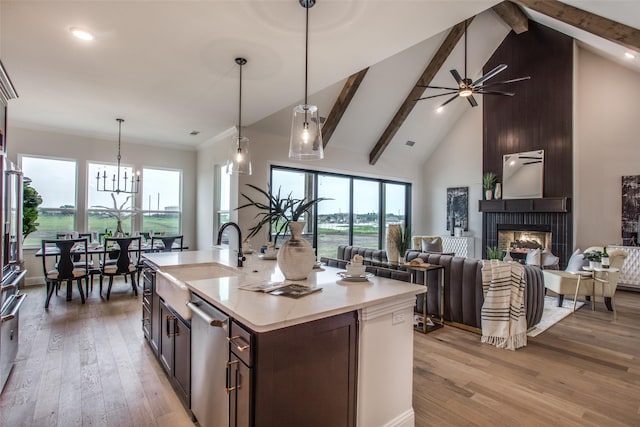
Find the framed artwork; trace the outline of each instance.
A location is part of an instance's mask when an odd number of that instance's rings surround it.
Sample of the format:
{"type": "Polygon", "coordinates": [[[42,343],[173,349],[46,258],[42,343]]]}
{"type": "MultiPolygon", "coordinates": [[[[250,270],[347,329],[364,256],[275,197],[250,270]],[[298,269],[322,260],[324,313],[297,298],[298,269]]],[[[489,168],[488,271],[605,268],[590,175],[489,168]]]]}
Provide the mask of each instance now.
{"type": "Polygon", "coordinates": [[[637,246],[640,230],[640,174],[633,176],[622,176],[622,232],[623,245],[628,246],[637,246]]]}
{"type": "Polygon", "coordinates": [[[453,188],[447,188],[447,227],[446,229],[452,232],[455,227],[461,227],[464,231],[468,231],[468,195],[469,187],[455,187],[453,188]]]}

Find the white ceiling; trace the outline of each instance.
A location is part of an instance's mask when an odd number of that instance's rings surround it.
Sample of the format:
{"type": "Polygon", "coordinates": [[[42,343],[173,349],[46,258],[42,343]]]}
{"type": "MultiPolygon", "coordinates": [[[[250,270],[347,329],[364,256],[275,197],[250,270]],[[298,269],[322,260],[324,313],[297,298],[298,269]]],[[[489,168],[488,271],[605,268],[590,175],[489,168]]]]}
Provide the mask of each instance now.
{"type": "MultiPolygon", "coordinates": [[[[304,10],[296,0],[168,1],[0,1],[0,56],[20,96],[10,104],[10,125],[113,139],[117,134],[116,117],[124,117],[123,141],[194,148],[237,124],[238,70],[233,58],[243,56],[249,60],[243,71],[243,123],[284,135],[289,131],[289,117],[281,110],[300,101],[304,92],[304,10]],[[85,28],[97,35],[92,43],[75,39],[68,30],[73,26],[85,28]],[[197,136],[188,135],[192,129],[202,132],[197,136]]],[[[334,134],[331,144],[347,144],[346,138],[367,122],[366,135],[348,147],[366,156],[451,26],[498,3],[494,0],[411,0],[320,0],[310,11],[309,91],[327,114],[346,76],[372,65],[357,95],[334,134]]],[[[423,145],[422,157],[426,156],[466,107],[462,102],[452,106],[449,120],[431,119],[433,106],[424,100],[413,112],[391,145],[399,147],[409,138],[423,145]]],[[[509,30],[490,10],[475,20],[469,30],[470,74],[479,74],[482,65],[509,30]]],[[[571,4],[640,29],[640,1],[586,1],[566,0],[571,4]]],[[[624,49],[528,11],[533,19],[567,33],[615,57],[622,57],[624,49]]],[[[450,68],[462,69],[462,47],[458,46],[433,83],[451,84],[450,68]]],[[[640,71],[640,58],[629,64],[640,71]]]]}

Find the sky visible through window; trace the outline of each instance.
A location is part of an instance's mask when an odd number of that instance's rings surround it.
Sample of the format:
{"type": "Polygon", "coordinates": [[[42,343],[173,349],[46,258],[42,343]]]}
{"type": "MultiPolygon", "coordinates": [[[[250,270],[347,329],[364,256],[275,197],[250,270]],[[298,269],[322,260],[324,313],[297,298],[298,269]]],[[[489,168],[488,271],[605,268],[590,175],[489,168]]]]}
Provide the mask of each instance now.
{"type": "Polygon", "coordinates": [[[31,186],[41,194],[43,201],[41,208],[59,208],[62,206],[76,207],[76,163],[72,161],[23,156],[21,161],[24,175],[32,180],[31,186]]]}

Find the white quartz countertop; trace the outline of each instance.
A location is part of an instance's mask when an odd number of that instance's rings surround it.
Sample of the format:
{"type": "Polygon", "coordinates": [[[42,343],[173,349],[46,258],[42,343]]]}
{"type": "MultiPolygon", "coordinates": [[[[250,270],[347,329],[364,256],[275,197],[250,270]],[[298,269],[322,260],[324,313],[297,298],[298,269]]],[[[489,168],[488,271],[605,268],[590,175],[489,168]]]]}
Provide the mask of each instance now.
{"type": "Polygon", "coordinates": [[[229,250],[214,250],[208,251],[193,251],[146,254],[145,257],[161,271],[178,271],[182,265],[185,269],[198,264],[211,263],[221,263],[233,273],[227,277],[206,278],[197,280],[185,279],[184,283],[190,290],[240,322],[257,332],[264,332],[336,315],[413,296],[425,292],[425,286],[374,276],[369,281],[359,282],[342,281],[336,273],[341,270],[325,266],[312,272],[306,280],[290,282],[311,286],[322,287],[321,291],[297,299],[241,289],[241,286],[271,282],[280,282],[285,281],[275,260],[261,260],[257,254],[248,255],[243,267],[238,268],[234,257],[230,257],[229,250]]]}

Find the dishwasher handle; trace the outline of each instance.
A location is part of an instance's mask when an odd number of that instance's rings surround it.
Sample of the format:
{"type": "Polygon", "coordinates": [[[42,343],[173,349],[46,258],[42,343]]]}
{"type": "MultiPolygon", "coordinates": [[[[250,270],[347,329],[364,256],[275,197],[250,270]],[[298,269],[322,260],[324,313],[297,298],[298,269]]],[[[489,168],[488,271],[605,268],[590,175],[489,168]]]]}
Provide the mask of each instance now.
{"type": "Polygon", "coordinates": [[[187,302],[186,306],[194,312],[197,315],[208,323],[211,327],[224,327],[227,322],[228,322],[228,318],[224,317],[225,318],[216,318],[212,317],[198,306],[196,303],[191,302],[187,302]]]}

